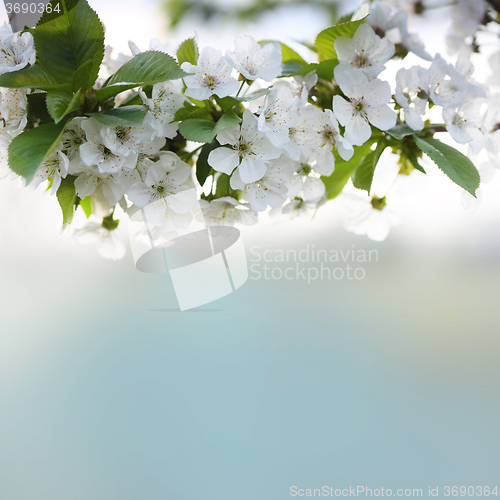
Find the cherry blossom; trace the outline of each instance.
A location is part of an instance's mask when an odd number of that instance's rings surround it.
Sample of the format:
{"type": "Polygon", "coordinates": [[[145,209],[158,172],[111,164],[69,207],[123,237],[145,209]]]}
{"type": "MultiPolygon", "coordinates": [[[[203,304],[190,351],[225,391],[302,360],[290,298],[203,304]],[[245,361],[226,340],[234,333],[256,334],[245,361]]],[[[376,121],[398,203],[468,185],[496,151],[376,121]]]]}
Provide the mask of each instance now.
{"type": "Polygon", "coordinates": [[[209,154],[208,163],[216,170],[230,175],[236,169],[239,176],[244,184],[252,183],[262,178],[267,170],[267,162],[280,156],[280,150],[272,145],[263,132],[259,131],[257,120],[250,111],[246,110],[243,116],[242,125],[234,125],[221,132],[217,136],[217,140],[221,145],[230,147],[220,147],[215,149],[209,154]]]}
{"type": "Polygon", "coordinates": [[[263,177],[255,182],[245,183],[237,171],[231,178],[231,188],[244,190],[245,195],[249,202],[252,209],[259,212],[264,211],[268,205],[272,207],[278,207],[284,204],[288,190],[288,184],[292,178],[293,174],[293,168],[287,159],[279,159],[272,162],[263,177]]]}
{"type": "Polygon", "coordinates": [[[10,24],[4,24],[0,29],[0,74],[8,72],[18,71],[26,67],[29,63],[33,63],[35,58],[34,40],[31,33],[25,33],[21,35],[17,33],[13,33],[10,24]]]}
{"type": "Polygon", "coordinates": [[[232,66],[229,58],[222,56],[220,51],[216,50],[211,47],[205,47],[201,52],[196,65],[194,65],[188,62],[184,62],[181,67],[185,72],[193,74],[190,76],[185,76],[184,81],[187,87],[185,95],[198,100],[204,100],[215,94],[220,98],[228,96],[237,91],[239,86],[237,81],[231,75],[232,66]]]}
{"type": "Polygon", "coordinates": [[[342,196],[343,203],[351,213],[344,219],[344,225],[347,230],[356,234],[361,235],[365,234],[371,239],[375,241],[383,241],[388,235],[392,226],[398,225],[401,219],[399,215],[386,207],[386,201],[385,197],[381,198],[364,196],[349,193],[342,196]]]}
{"type": "Polygon", "coordinates": [[[146,116],[146,120],[152,125],[158,137],[163,137],[172,138],[176,135],[179,123],[174,121],[175,113],[183,106],[184,98],[176,92],[174,84],[169,82],[155,84],[153,87],[151,100],[147,97],[143,90],[138,91],[145,105],[148,106],[149,110],[146,116]]]}
{"type": "Polygon", "coordinates": [[[345,137],[351,144],[362,145],[371,137],[370,123],[381,130],[387,130],[396,124],[396,114],[387,104],[391,99],[390,87],[388,83],[377,79],[369,81],[366,75],[360,70],[348,70],[339,73],[335,72],[335,79],[340,88],[349,100],[344,99],[340,96],[333,96],[333,110],[338,120],[345,128],[345,137]]]}
{"type": "Polygon", "coordinates": [[[266,81],[270,81],[277,77],[281,74],[281,63],[282,59],[281,52],[272,44],[259,45],[255,39],[249,36],[243,36],[235,39],[235,50],[226,52],[226,54],[231,60],[235,68],[248,80],[255,80],[260,78],[266,81]]]}
{"type": "Polygon", "coordinates": [[[384,65],[394,54],[395,50],[395,46],[389,39],[385,38],[381,39],[368,24],[361,24],[356,31],[352,38],[342,36],[337,38],[334,43],[335,48],[339,62],[335,72],[336,76],[345,70],[358,69],[364,72],[370,79],[375,78],[385,69],[384,65]]]}
{"type": "Polygon", "coordinates": [[[224,225],[233,226],[237,224],[250,225],[257,223],[257,214],[249,208],[248,204],[241,203],[233,197],[227,196],[209,201],[201,200],[200,205],[202,209],[204,218],[207,225],[224,225]]]}

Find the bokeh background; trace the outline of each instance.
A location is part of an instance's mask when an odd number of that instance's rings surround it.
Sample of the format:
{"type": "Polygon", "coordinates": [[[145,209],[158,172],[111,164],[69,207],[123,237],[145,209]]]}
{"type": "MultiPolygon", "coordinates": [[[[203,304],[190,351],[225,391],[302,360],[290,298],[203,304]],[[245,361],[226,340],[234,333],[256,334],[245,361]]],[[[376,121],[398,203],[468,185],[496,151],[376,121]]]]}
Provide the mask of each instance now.
{"type": "MultiPolygon", "coordinates": [[[[500,319],[498,307],[500,268],[500,185],[498,180],[484,186],[484,200],[474,214],[462,211],[459,189],[428,163],[428,180],[415,179],[416,188],[396,187],[391,206],[402,214],[403,221],[382,244],[344,232],[341,224],[345,211],[339,199],[326,204],[313,220],[277,224],[266,219],[256,227],[242,228],[246,250],[325,249],[378,251],[378,262],[365,263],[365,280],[251,280],[226,299],[180,314],[169,277],[136,272],[129,252],[122,262],[105,261],[91,246],[81,246],[60,232],[61,219],[56,200],[41,190],[31,191],[4,179],[0,184],[0,500],[121,500],[166,499],[213,500],[276,500],[290,498],[290,487],[307,488],[363,486],[371,488],[419,488],[438,487],[453,486],[500,486],[500,364],[500,319]]],[[[307,39],[331,22],[330,7],[286,5],[242,21],[220,13],[208,20],[205,11],[193,11],[172,27],[162,4],[152,0],[90,0],[106,25],[108,42],[126,53],[128,38],[145,50],[152,36],[174,45],[196,32],[200,42],[226,50],[235,36],[246,32],[258,38],[307,39]]],[[[436,30],[425,19],[415,24],[433,49],[443,43],[449,11],[443,10],[436,30]]],[[[237,6],[222,1],[223,10],[232,13],[237,6]]],[[[353,3],[337,5],[340,13],[352,9],[353,3]]]]}

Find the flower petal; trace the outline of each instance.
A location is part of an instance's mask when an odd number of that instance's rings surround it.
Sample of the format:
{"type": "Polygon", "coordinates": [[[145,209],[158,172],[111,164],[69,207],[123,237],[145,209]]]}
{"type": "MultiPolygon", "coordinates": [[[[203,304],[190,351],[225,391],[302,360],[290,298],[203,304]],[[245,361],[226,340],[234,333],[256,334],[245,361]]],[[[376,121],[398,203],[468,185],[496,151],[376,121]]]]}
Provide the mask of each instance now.
{"type": "Polygon", "coordinates": [[[366,120],[360,115],[355,115],[349,123],[346,124],[345,134],[345,138],[352,144],[360,146],[364,144],[371,136],[372,131],[370,126],[366,120]]]}
{"type": "Polygon", "coordinates": [[[208,163],[217,171],[225,173],[230,175],[233,171],[239,164],[239,156],[238,152],[232,149],[225,147],[215,148],[209,155],[208,158],[208,163]]]}
{"type": "Polygon", "coordinates": [[[255,160],[247,158],[244,158],[238,168],[239,175],[241,179],[244,184],[249,184],[261,179],[265,175],[267,168],[263,161],[255,160]]]}
{"type": "Polygon", "coordinates": [[[353,105],[340,96],[334,96],[333,101],[333,107],[334,113],[338,121],[344,126],[352,120],[353,116],[353,105]]]}
{"type": "Polygon", "coordinates": [[[366,109],[366,113],[369,120],[373,125],[381,130],[387,130],[395,126],[397,117],[396,113],[390,109],[388,105],[384,104],[384,105],[375,106],[371,106],[366,109]]]}

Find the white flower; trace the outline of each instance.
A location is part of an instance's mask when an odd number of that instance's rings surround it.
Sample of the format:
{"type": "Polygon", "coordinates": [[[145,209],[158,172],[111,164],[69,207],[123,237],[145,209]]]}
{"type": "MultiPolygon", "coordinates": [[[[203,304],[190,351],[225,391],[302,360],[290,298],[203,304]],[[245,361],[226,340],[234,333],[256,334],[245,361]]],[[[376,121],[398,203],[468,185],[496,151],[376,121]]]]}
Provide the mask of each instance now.
{"type": "Polygon", "coordinates": [[[428,70],[430,89],[430,97],[434,104],[444,106],[459,105],[464,99],[468,90],[468,84],[462,75],[460,75],[453,65],[447,63],[438,53],[433,62],[428,70]]]}
{"type": "Polygon", "coordinates": [[[4,133],[7,132],[13,138],[21,133],[27,124],[27,95],[26,90],[20,89],[7,89],[2,88],[0,91],[0,133],[4,133]]]}
{"type": "Polygon", "coordinates": [[[204,218],[207,225],[221,225],[234,226],[237,224],[252,225],[258,222],[257,215],[253,210],[249,209],[248,205],[241,203],[232,197],[227,196],[217,199],[215,199],[210,202],[203,200],[200,201],[200,205],[202,209],[204,218]]]}
{"type": "Polygon", "coordinates": [[[465,44],[464,39],[475,34],[476,31],[485,17],[486,11],[486,2],[482,0],[461,0],[452,5],[451,18],[452,22],[447,40],[450,51],[458,52],[465,44]]]}
{"type": "Polygon", "coordinates": [[[90,118],[82,121],[80,125],[86,135],[87,142],[81,145],[80,150],[81,159],[86,166],[97,166],[99,174],[107,174],[116,173],[123,169],[131,169],[135,168],[137,161],[137,153],[131,151],[127,156],[114,153],[109,149],[107,143],[101,134],[104,128],[96,119],[90,118]]]}
{"type": "Polygon", "coordinates": [[[95,217],[92,214],[87,223],[81,228],[74,230],[73,237],[78,243],[83,244],[96,243],[98,252],[102,257],[114,260],[122,259],[125,255],[126,251],[125,243],[122,235],[118,228],[118,220],[114,220],[109,216],[100,221],[95,217]]]}
{"type": "Polygon", "coordinates": [[[288,88],[292,93],[295,103],[294,103],[299,109],[307,104],[310,90],[315,86],[318,80],[318,77],[315,70],[308,73],[304,76],[294,76],[293,78],[287,79],[283,78],[274,83],[274,88],[278,89],[283,86],[288,88]]]}
{"type": "Polygon", "coordinates": [[[282,207],[274,208],[268,213],[271,218],[290,220],[301,218],[305,218],[312,219],[315,215],[319,207],[325,202],[326,198],[322,198],[317,202],[309,202],[302,199],[292,199],[282,207]]]}
{"type": "Polygon", "coordinates": [[[342,159],[349,160],[352,156],[354,151],[352,145],[340,134],[338,122],[334,114],[331,110],[326,110],[322,111],[315,106],[308,106],[303,108],[302,119],[299,125],[294,129],[294,137],[306,158],[314,158],[317,164],[318,172],[322,175],[328,176],[333,172],[335,164],[335,158],[333,154],[333,148],[337,150],[342,159]]]}
{"type": "Polygon", "coordinates": [[[120,52],[115,55],[113,47],[106,45],[105,48],[104,55],[101,67],[102,74],[100,74],[100,78],[104,81],[112,75],[117,72],[120,67],[131,59],[131,56],[120,52]]]}
{"type": "Polygon", "coordinates": [[[495,85],[500,85],[500,51],[490,56],[488,60],[489,66],[490,66],[491,74],[488,80],[489,83],[495,85]]]}
{"type": "Polygon", "coordinates": [[[477,83],[472,76],[474,72],[474,67],[470,59],[470,55],[465,52],[462,52],[458,55],[455,67],[458,73],[463,76],[466,81],[468,85],[467,93],[475,97],[479,97],[486,98],[487,94],[485,89],[482,85],[477,83]]]}
{"type": "Polygon", "coordinates": [[[352,38],[341,36],[335,40],[334,45],[338,57],[339,63],[335,70],[336,78],[343,70],[358,69],[364,72],[370,79],[375,78],[385,69],[384,65],[394,54],[395,50],[395,46],[389,39],[385,38],[381,39],[368,24],[361,24],[356,31],[352,38]]]}
{"type": "Polygon", "coordinates": [[[283,150],[292,160],[307,160],[311,153],[311,148],[308,142],[310,139],[309,135],[314,127],[317,120],[318,115],[321,111],[316,106],[310,105],[304,105],[303,107],[299,107],[296,112],[297,113],[298,121],[296,125],[290,128],[289,133],[290,140],[283,146],[283,150]]]}
{"type": "Polygon", "coordinates": [[[85,118],[81,117],[76,117],[69,122],[65,127],[65,131],[61,139],[62,146],[65,151],[67,156],[71,160],[78,156],[80,151],[80,146],[85,143],[86,139],[85,132],[81,126],[81,125],[85,118]]]}
{"type": "Polygon", "coordinates": [[[473,154],[477,154],[484,146],[485,142],[485,138],[480,129],[480,118],[479,111],[480,105],[477,99],[467,97],[460,106],[455,107],[451,106],[444,109],[442,114],[444,122],[446,123],[446,128],[454,140],[460,144],[470,144],[473,154]]]}
{"type": "Polygon", "coordinates": [[[236,169],[244,184],[248,184],[257,181],[265,175],[267,168],[267,162],[280,156],[281,152],[270,143],[263,133],[259,131],[256,117],[247,109],[243,115],[242,125],[234,125],[224,130],[217,135],[217,141],[222,145],[227,145],[231,147],[222,147],[214,149],[208,156],[208,162],[215,170],[230,175],[236,169]]]}
{"type": "Polygon", "coordinates": [[[30,62],[34,62],[35,53],[33,36],[29,33],[24,33],[22,36],[17,33],[13,33],[10,25],[6,24],[0,28],[0,74],[20,70],[26,67],[30,62]]]}
{"type": "Polygon", "coordinates": [[[293,175],[288,187],[287,197],[290,198],[301,197],[304,201],[313,202],[318,202],[325,194],[325,185],[321,179],[312,175],[312,170],[310,166],[305,164],[306,165],[300,165],[296,172],[293,175]]]}
{"type": "Polygon", "coordinates": [[[175,88],[172,82],[157,83],[153,87],[151,100],[146,95],[141,88],[139,93],[145,105],[148,106],[149,110],[144,121],[149,121],[155,130],[158,137],[174,138],[177,133],[178,122],[174,122],[174,117],[177,111],[183,106],[184,100],[182,96],[175,92],[175,88]]]}
{"type": "Polygon", "coordinates": [[[293,105],[293,96],[289,88],[282,86],[277,89],[273,89],[266,95],[264,106],[259,109],[258,129],[266,134],[266,136],[275,147],[280,148],[284,146],[290,139],[289,134],[289,129],[297,123],[298,117],[294,112],[293,105]]]}
{"type": "Polygon", "coordinates": [[[348,97],[349,102],[340,96],[333,96],[333,111],[338,120],[345,128],[345,137],[350,144],[361,145],[371,137],[371,130],[370,123],[381,130],[388,130],[396,124],[396,113],[386,105],[391,99],[391,91],[388,83],[377,79],[369,81],[367,76],[360,70],[349,70],[338,73],[335,70],[335,79],[343,93],[348,97]]]}
{"type": "Polygon", "coordinates": [[[106,127],[101,128],[100,133],[106,147],[114,154],[123,156],[127,156],[133,153],[138,153],[141,145],[145,143],[151,143],[155,137],[155,130],[147,120],[142,125],[136,126],[128,126],[106,127]]]}
{"type": "Polygon", "coordinates": [[[103,218],[108,216],[114,212],[115,206],[111,204],[107,198],[105,197],[102,189],[103,185],[101,183],[94,191],[91,197],[91,202],[92,214],[98,217],[103,218]]]}
{"type": "Polygon", "coordinates": [[[282,70],[281,67],[282,57],[281,53],[273,44],[259,45],[255,39],[249,36],[243,36],[235,39],[235,52],[228,51],[226,54],[231,60],[235,68],[248,80],[255,80],[260,78],[266,81],[270,81],[279,76],[282,70]]]}
{"type": "Polygon", "coordinates": [[[82,162],[80,154],[80,146],[86,142],[86,137],[85,132],[80,125],[85,118],[81,117],[76,117],[67,124],[63,135],[61,139],[62,148],[69,160],[69,165],[68,172],[71,174],[78,174],[84,171],[87,166],[82,162]]]}
{"type": "Polygon", "coordinates": [[[348,209],[352,213],[344,219],[344,225],[347,230],[356,234],[361,235],[365,234],[371,239],[375,241],[382,241],[388,236],[391,226],[399,224],[400,220],[399,215],[387,208],[385,198],[377,198],[374,196],[371,200],[368,196],[364,197],[349,193],[342,196],[342,200],[344,204],[348,209]]]}
{"type": "Polygon", "coordinates": [[[179,214],[184,214],[191,211],[193,205],[196,200],[196,194],[194,189],[189,189],[185,184],[191,173],[191,168],[173,153],[169,153],[162,156],[159,161],[149,168],[145,180],[135,184],[128,189],[127,196],[134,204],[140,207],[146,207],[147,221],[158,226],[165,223],[165,209],[168,208],[179,214]]]}
{"type": "Polygon", "coordinates": [[[141,174],[146,174],[148,169],[159,159],[161,155],[168,153],[166,152],[160,152],[161,148],[165,145],[167,139],[159,137],[155,137],[153,141],[149,143],[144,143],[140,145],[138,153],[138,158],[136,167],[136,171],[141,174]]]}
{"type": "MultiPolygon", "coordinates": [[[[156,38],[152,38],[149,43],[148,51],[156,51],[163,52],[169,54],[175,53],[176,48],[173,43],[173,40],[168,40],[164,45],[160,40],[156,38]]],[[[134,56],[142,52],[142,51],[133,41],[129,40],[128,45],[131,52],[134,56]]]]}
{"type": "Polygon", "coordinates": [[[256,211],[264,211],[268,205],[272,207],[279,207],[285,202],[288,190],[288,185],[293,175],[293,165],[287,158],[275,160],[271,163],[265,174],[261,179],[251,183],[246,183],[241,179],[238,170],[231,178],[230,184],[233,189],[240,189],[245,191],[244,194],[248,200],[252,209],[256,211]]]}
{"type": "Polygon", "coordinates": [[[414,66],[409,69],[400,69],[396,76],[395,101],[403,108],[405,121],[413,130],[422,130],[424,126],[424,122],[422,117],[426,110],[429,88],[427,74],[425,69],[419,66],[414,66]]]}
{"type": "Polygon", "coordinates": [[[494,162],[500,169],[500,101],[497,100],[490,103],[488,108],[483,118],[482,131],[486,139],[486,148],[490,161],[494,162]]]}
{"type": "Polygon", "coordinates": [[[126,188],[125,176],[123,171],[119,171],[115,173],[109,174],[99,172],[97,166],[87,167],[85,171],[80,174],[75,181],[75,190],[79,198],[83,199],[93,194],[96,189],[100,186],[102,193],[109,202],[114,205],[122,198],[125,192],[126,188]]]}
{"type": "Polygon", "coordinates": [[[407,26],[407,13],[398,13],[394,15],[393,22],[399,28],[401,39],[400,43],[407,51],[412,52],[422,59],[429,61],[433,61],[433,57],[426,51],[423,43],[419,36],[415,33],[410,33],[407,26]]]}
{"type": "Polygon", "coordinates": [[[50,193],[55,194],[61,183],[61,179],[66,177],[68,173],[69,161],[66,155],[59,148],[44,159],[40,166],[39,166],[31,185],[35,188],[44,180],[48,180],[52,182],[50,193]]]}
{"type": "Polygon", "coordinates": [[[378,0],[369,3],[370,15],[366,19],[366,21],[380,37],[384,36],[386,32],[391,29],[395,26],[393,18],[394,18],[393,12],[390,6],[378,0]]]}
{"type": "Polygon", "coordinates": [[[221,98],[228,96],[237,91],[239,86],[235,78],[231,77],[232,66],[230,61],[227,56],[222,56],[220,51],[216,50],[211,47],[205,47],[200,53],[196,66],[186,61],[181,66],[182,70],[193,75],[184,77],[184,81],[187,87],[184,95],[199,100],[203,100],[207,99],[214,94],[221,98]]]}

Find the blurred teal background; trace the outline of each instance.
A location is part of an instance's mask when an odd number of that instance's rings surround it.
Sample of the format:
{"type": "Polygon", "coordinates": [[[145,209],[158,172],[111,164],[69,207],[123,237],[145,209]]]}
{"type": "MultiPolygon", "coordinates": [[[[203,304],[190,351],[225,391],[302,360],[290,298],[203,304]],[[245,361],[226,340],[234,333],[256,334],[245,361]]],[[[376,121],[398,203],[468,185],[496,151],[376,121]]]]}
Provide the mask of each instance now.
{"type": "Polygon", "coordinates": [[[90,253],[92,249],[64,240],[53,248],[25,235],[40,252],[12,253],[4,245],[0,260],[1,285],[0,350],[0,499],[5,500],[132,500],[153,499],[232,500],[275,500],[289,498],[289,487],[309,488],[363,486],[374,488],[424,488],[449,485],[495,486],[499,479],[499,368],[498,258],[484,253],[480,259],[468,245],[411,248],[395,239],[377,247],[338,228],[328,234],[320,231],[322,220],[274,228],[273,235],[247,230],[243,236],[247,249],[256,244],[263,249],[302,249],[307,244],[320,248],[379,250],[379,263],[366,264],[364,281],[281,281],[251,280],[230,296],[191,312],[174,312],[178,304],[167,276],[141,274],[135,270],[130,255],[122,262],[108,262],[90,253]]]}
{"type": "MultiPolygon", "coordinates": [[[[485,201],[474,215],[461,212],[460,192],[429,164],[430,192],[410,194],[395,199],[404,221],[382,245],[348,234],[341,228],[343,209],[338,201],[329,202],[312,222],[266,223],[242,231],[246,248],[297,250],[314,245],[316,249],[378,249],[379,261],[364,265],[367,277],[361,281],[250,280],[234,294],[196,310],[180,313],[168,276],[137,273],[129,253],[124,261],[112,262],[100,258],[93,247],[82,247],[67,237],[58,238],[61,219],[57,202],[39,190],[20,189],[6,180],[0,186],[0,500],[277,500],[290,498],[290,487],[307,488],[422,488],[426,497],[428,487],[447,486],[500,486],[500,316],[498,303],[500,276],[500,182],[485,186],[485,201]]],[[[159,35],[162,24],[158,2],[121,2],[101,0],[90,2],[105,21],[110,42],[125,50],[128,37],[146,49],[148,38],[159,35]]],[[[301,10],[293,19],[267,17],[244,31],[259,38],[299,35],[304,39],[321,27],[316,15],[301,10]]],[[[238,28],[231,25],[224,33],[193,24],[188,32],[175,35],[176,43],[198,31],[203,45],[217,39],[217,48],[227,48],[238,28]]]]}

